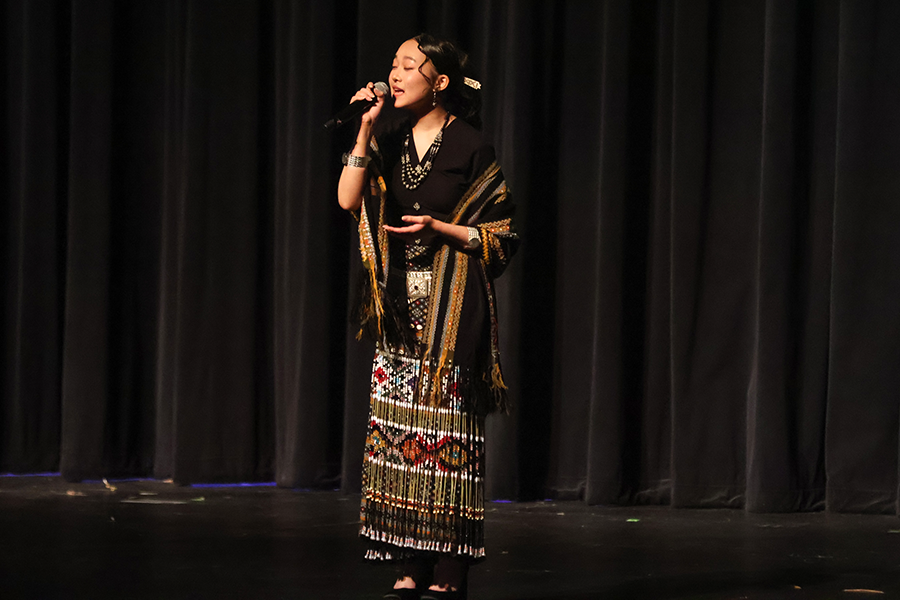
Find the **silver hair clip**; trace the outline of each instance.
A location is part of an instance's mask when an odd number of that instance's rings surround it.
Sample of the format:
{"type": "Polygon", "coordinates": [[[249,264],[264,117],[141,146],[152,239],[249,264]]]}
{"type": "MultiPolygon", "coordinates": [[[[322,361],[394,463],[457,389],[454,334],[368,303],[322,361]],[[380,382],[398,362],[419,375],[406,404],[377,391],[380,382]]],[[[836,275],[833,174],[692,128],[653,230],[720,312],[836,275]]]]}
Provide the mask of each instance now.
{"type": "Polygon", "coordinates": [[[464,77],[464,84],[474,89],[479,90],[481,89],[481,84],[479,81],[472,79],[468,77],[464,77]]]}

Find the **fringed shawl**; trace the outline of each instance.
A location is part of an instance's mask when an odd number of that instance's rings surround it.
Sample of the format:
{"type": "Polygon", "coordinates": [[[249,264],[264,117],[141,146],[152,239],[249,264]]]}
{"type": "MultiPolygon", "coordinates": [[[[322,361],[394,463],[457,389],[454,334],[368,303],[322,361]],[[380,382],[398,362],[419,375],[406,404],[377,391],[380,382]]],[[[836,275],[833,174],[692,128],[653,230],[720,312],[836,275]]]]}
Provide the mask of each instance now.
{"type": "Polygon", "coordinates": [[[482,243],[480,251],[464,252],[444,243],[436,252],[432,269],[432,290],[422,343],[417,346],[404,316],[406,297],[392,297],[388,283],[391,272],[388,234],[384,229],[388,190],[379,169],[377,146],[373,143],[377,156],[369,166],[370,181],[358,218],[361,255],[366,274],[359,304],[354,313],[360,327],[358,338],[365,334],[374,339],[381,349],[418,353],[422,363],[416,398],[434,406],[445,406],[446,382],[451,368],[461,367],[467,380],[465,394],[472,402],[471,410],[486,413],[495,410],[508,411],[508,395],[501,371],[494,281],[504,270],[520,242],[513,228],[514,205],[499,166],[494,162],[478,177],[447,219],[449,223],[474,227],[479,230],[482,243]],[[468,318],[483,323],[484,336],[459,336],[460,324],[465,328],[468,318]]]}

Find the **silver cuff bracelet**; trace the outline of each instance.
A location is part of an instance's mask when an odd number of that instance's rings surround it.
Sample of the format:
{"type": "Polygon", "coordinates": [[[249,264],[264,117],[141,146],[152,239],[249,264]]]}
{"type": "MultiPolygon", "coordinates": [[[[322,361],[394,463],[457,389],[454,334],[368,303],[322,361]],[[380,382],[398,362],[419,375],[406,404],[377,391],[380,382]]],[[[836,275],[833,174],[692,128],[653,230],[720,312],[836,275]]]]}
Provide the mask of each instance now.
{"type": "Polygon", "coordinates": [[[478,249],[481,245],[481,240],[479,230],[475,227],[467,227],[468,233],[468,239],[466,245],[466,249],[473,250],[478,249]]]}
{"type": "Polygon", "coordinates": [[[350,167],[354,167],[365,168],[371,160],[371,156],[360,156],[352,155],[348,153],[344,153],[342,156],[342,164],[350,167]]]}

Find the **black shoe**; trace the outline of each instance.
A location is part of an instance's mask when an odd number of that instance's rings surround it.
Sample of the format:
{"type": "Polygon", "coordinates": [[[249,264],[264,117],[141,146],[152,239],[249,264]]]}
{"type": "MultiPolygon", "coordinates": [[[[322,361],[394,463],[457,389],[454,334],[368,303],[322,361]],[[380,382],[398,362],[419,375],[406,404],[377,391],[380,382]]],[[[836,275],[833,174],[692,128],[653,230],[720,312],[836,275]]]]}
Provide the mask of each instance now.
{"type": "Polygon", "coordinates": [[[421,600],[420,591],[415,588],[401,588],[399,589],[393,589],[383,596],[383,600],[421,600]]]}
{"type": "Polygon", "coordinates": [[[420,595],[420,600],[462,600],[464,595],[459,591],[440,591],[426,590],[420,595]]]}

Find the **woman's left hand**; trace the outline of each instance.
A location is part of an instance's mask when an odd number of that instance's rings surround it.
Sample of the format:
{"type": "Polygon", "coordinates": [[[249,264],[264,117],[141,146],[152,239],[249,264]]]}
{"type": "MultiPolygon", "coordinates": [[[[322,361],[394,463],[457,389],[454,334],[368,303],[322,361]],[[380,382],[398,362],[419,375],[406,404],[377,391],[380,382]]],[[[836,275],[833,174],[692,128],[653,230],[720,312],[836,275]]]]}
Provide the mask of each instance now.
{"type": "Polygon", "coordinates": [[[427,241],[434,237],[438,233],[435,227],[436,220],[432,217],[427,215],[409,215],[401,217],[403,221],[410,224],[402,227],[395,227],[384,224],[384,229],[390,233],[408,242],[420,240],[427,241]]]}

